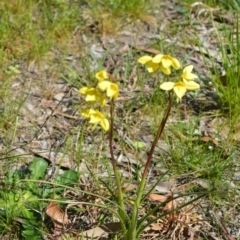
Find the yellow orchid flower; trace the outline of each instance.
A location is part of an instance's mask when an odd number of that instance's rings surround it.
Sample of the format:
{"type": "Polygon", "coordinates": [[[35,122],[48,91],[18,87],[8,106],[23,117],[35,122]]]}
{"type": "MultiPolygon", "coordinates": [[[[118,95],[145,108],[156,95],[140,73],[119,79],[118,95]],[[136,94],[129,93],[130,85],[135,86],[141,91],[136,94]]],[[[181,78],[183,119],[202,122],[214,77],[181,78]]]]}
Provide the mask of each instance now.
{"type": "Polygon", "coordinates": [[[200,88],[200,85],[197,83],[193,81],[180,81],[175,83],[173,82],[165,82],[160,85],[160,88],[164,90],[169,91],[173,89],[174,91],[177,96],[178,101],[181,101],[182,97],[186,94],[187,90],[195,90],[200,88]]]}
{"type": "Polygon", "coordinates": [[[153,57],[148,56],[144,56],[139,59],[138,58],[138,62],[147,66],[147,68],[148,72],[152,73],[159,69],[159,67],[164,74],[169,75],[171,74],[171,70],[170,68],[171,66],[176,69],[178,69],[180,68],[180,64],[178,60],[177,59],[172,57],[169,55],[157,54],[157,55],[152,58],[153,57]]]}
{"type": "Polygon", "coordinates": [[[159,65],[158,63],[153,63],[152,59],[154,59],[150,56],[144,56],[138,59],[139,64],[140,63],[147,66],[147,69],[149,73],[152,73],[158,70],[160,66],[159,65]]]}
{"type": "Polygon", "coordinates": [[[101,127],[106,131],[110,130],[109,129],[109,123],[108,119],[104,117],[104,116],[99,110],[89,109],[85,109],[81,111],[81,115],[87,118],[90,118],[89,123],[94,124],[94,125],[92,129],[93,131],[100,122],[101,127]]]}
{"type": "Polygon", "coordinates": [[[88,102],[94,102],[99,101],[100,106],[103,107],[105,105],[106,101],[106,99],[101,93],[98,89],[91,87],[84,87],[80,89],[79,92],[80,93],[84,95],[86,95],[85,101],[88,102]]]}
{"type": "Polygon", "coordinates": [[[95,78],[99,80],[100,81],[101,81],[105,80],[109,78],[108,75],[107,71],[105,70],[101,70],[103,71],[100,71],[95,74],[95,78]]]}
{"type": "Polygon", "coordinates": [[[180,68],[180,64],[178,60],[177,59],[170,56],[171,55],[165,55],[159,54],[155,56],[152,61],[155,63],[162,63],[162,64],[164,68],[168,68],[168,67],[172,66],[176,69],[179,69],[180,68]]]}
{"type": "Polygon", "coordinates": [[[86,118],[90,118],[90,115],[96,112],[94,111],[96,110],[90,109],[84,109],[82,110],[81,111],[81,115],[85,117],[86,118]]]}
{"type": "Polygon", "coordinates": [[[115,99],[118,97],[119,91],[118,85],[109,81],[102,81],[98,83],[99,90],[100,88],[102,91],[106,91],[106,93],[107,97],[115,99]]]}
{"type": "Polygon", "coordinates": [[[157,54],[152,60],[153,63],[158,63],[160,66],[161,71],[167,75],[169,75],[171,74],[171,70],[170,68],[171,66],[176,69],[178,69],[180,68],[180,64],[178,60],[177,59],[172,57],[169,55],[167,55],[157,54]]]}
{"type": "Polygon", "coordinates": [[[181,78],[186,81],[190,81],[194,79],[198,78],[198,76],[192,73],[193,67],[193,65],[190,65],[188,66],[183,69],[183,74],[182,72],[181,78]]]}

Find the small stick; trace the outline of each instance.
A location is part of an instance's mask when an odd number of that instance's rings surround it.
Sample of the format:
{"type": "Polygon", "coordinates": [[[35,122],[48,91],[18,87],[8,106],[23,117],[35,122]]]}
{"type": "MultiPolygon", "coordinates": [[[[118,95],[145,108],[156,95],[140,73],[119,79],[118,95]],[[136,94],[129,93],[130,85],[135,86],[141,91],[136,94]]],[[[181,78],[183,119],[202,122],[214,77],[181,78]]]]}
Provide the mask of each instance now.
{"type": "Polygon", "coordinates": [[[221,221],[214,212],[212,212],[214,217],[215,218],[217,222],[220,226],[223,232],[226,236],[228,240],[234,240],[234,239],[227,229],[223,222],[221,222],[221,221]]]}

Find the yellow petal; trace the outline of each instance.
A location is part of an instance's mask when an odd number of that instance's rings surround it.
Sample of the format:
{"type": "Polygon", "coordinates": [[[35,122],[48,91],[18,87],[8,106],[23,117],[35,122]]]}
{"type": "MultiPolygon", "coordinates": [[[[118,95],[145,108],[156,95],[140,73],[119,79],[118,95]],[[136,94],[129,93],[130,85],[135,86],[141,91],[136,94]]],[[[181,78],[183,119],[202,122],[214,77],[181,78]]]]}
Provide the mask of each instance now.
{"type": "Polygon", "coordinates": [[[172,59],[172,65],[175,69],[179,69],[181,66],[178,60],[179,59],[173,58],[172,59]]]}
{"type": "Polygon", "coordinates": [[[182,78],[189,81],[194,79],[198,78],[198,76],[192,73],[191,73],[193,69],[193,65],[190,65],[186,67],[183,69],[183,72],[181,76],[182,78]]]}
{"type": "Polygon", "coordinates": [[[161,62],[163,67],[165,68],[169,68],[172,64],[172,60],[170,56],[165,56],[162,58],[162,62],[161,62]]]}
{"type": "Polygon", "coordinates": [[[93,115],[91,115],[90,118],[89,123],[94,124],[96,124],[100,122],[102,120],[97,117],[93,115]]]}
{"type": "Polygon", "coordinates": [[[161,64],[160,67],[161,70],[164,74],[169,75],[171,74],[171,70],[170,67],[166,68],[161,64]]]}
{"type": "Polygon", "coordinates": [[[192,73],[189,73],[184,76],[183,74],[182,78],[188,81],[190,81],[198,78],[198,76],[192,73]]]}
{"type": "Polygon", "coordinates": [[[158,63],[159,64],[161,62],[164,55],[160,54],[157,54],[152,60],[153,63],[158,63]]]}
{"type": "Polygon", "coordinates": [[[89,113],[89,109],[83,109],[85,110],[81,110],[81,115],[87,118],[88,118],[90,117],[89,113]]]}
{"type": "Polygon", "coordinates": [[[112,83],[111,84],[107,89],[107,96],[110,98],[114,97],[112,98],[116,99],[118,97],[119,91],[118,86],[116,84],[112,83]]]}
{"type": "Polygon", "coordinates": [[[149,62],[145,65],[147,65],[147,69],[149,73],[152,73],[158,70],[159,69],[159,65],[157,62],[157,64],[152,62],[152,61],[149,62]]]}
{"type": "Polygon", "coordinates": [[[175,83],[174,89],[173,87],[175,93],[180,100],[181,100],[181,98],[185,95],[187,90],[184,83],[182,82],[179,82],[175,83]]]}
{"type": "Polygon", "coordinates": [[[85,99],[86,102],[93,102],[97,100],[97,96],[95,95],[87,95],[85,99]]]}
{"type": "Polygon", "coordinates": [[[89,123],[94,124],[93,129],[94,130],[96,126],[96,125],[100,123],[101,126],[106,132],[109,128],[109,122],[103,115],[100,111],[96,110],[93,114],[90,115],[90,118],[89,123]]]}
{"type": "Polygon", "coordinates": [[[187,90],[195,90],[200,88],[200,85],[197,83],[193,81],[187,81],[183,79],[184,84],[187,90]]]}
{"type": "Polygon", "coordinates": [[[89,123],[96,124],[100,122],[104,117],[102,114],[103,113],[101,113],[97,110],[94,112],[96,113],[90,114],[90,119],[89,123]]]}
{"type": "Polygon", "coordinates": [[[79,93],[83,94],[87,94],[86,93],[89,88],[90,87],[81,87],[83,88],[79,89],[79,93]]]}
{"type": "Polygon", "coordinates": [[[106,70],[101,70],[103,71],[100,71],[95,74],[95,78],[99,80],[100,81],[104,81],[102,80],[108,79],[108,74],[106,70]]]}
{"type": "Polygon", "coordinates": [[[165,82],[161,84],[160,87],[162,89],[168,91],[173,89],[175,84],[174,82],[165,82]]]}
{"type": "Polygon", "coordinates": [[[89,102],[90,101],[96,101],[101,95],[101,93],[99,92],[100,91],[94,88],[89,88],[86,92],[86,97],[85,101],[89,102]]]}
{"type": "Polygon", "coordinates": [[[104,107],[106,103],[106,98],[104,96],[100,96],[102,97],[99,97],[99,101],[100,107],[104,107]]]}
{"type": "Polygon", "coordinates": [[[183,73],[191,73],[193,69],[193,65],[188,65],[190,66],[186,66],[183,70],[183,73]]]}
{"type": "Polygon", "coordinates": [[[82,110],[81,111],[81,115],[87,118],[90,118],[90,115],[95,113],[95,110],[91,109],[84,109],[82,110]]]}
{"type": "Polygon", "coordinates": [[[111,82],[109,81],[102,81],[98,83],[99,90],[100,88],[103,92],[104,91],[111,85],[111,82]]]}
{"type": "Polygon", "coordinates": [[[109,129],[109,121],[105,118],[104,117],[100,123],[101,127],[106,131],[110,130],[109,129]]]}
{"type": "Polygon", "coordinates": [[[187,76],[183,77],[185,79],[190,81],[194,79],[197,79],[198,77],[198,76],[192,73],[188,73],[187,76]]]}
{"type": "Polygon", "coordinates": [[[139,57],[138,62],[142,64],[145,64],[153,59],[152,58],[151,56],[144,56],[140,58],[139,57]]]}

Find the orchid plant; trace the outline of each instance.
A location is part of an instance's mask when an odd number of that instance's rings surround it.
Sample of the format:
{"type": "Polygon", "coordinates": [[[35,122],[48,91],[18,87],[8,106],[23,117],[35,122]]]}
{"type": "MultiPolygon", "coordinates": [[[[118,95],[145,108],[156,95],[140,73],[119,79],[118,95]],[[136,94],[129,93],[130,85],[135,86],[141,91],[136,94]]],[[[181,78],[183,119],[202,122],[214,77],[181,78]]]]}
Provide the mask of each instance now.
{"type": "Polygon", "coordinates": [[[158,141],[161,136],[167,121],[172,105],[173,99],[173,95],[175,92],[177,98],[177,102],[180,102],[188,90],[195,90],[200,88],[200,85],[194,81],[198,76],[193,73],[193,65],[186,66],[178,77],[174,77],[175,81],[170,81],[170,76],[173,68],[178,71],[181,67],[180,62],[175,58],[169,55],[158,54],[154,57],[148,56],[144,56],[138,59],[138,62],[146,66],[149,73],[153,73],[159,70],[166,75],[167,81],[162,82],[159,87],[160,89],[168,91],[168,104],[163,118],[159,126],[158,131],[153,142],[150,150],[148,156],[137,191],[132,210],[130,217],[126,210],[123,187],[121,184],[121,177],[117,166],[117,162],[114,156],[112,143],[113,139],[114,108],[114,104],[119,94],[119,89],[118,85],[110,80],[115,78],[105,70],[96,73],[95,77],[97,80],[97,87],[84,87],[79,90],[80,94],[86,95],[85,101],[91,103],[91,108],[81,110],[81,116],[89,119],[89,124],[93,124],[92,130],[94,130],[99,123],[103,130],[109,132],[109,146],[111,157],[111,162],[117,186],[117,196],[114,197],[118,202],[118,209],[121,226],[123,237],[123,239],[128,240],[138,239],[144,228],[143,226],[145,217],[140,220],[138,212],[144,197],[143,196],[149,170],[151,163],[154,150],[158,141]],[[110,111],[110,122],[106,115],[99,110],[106,106],[109,99],[110,111]],[[92,108],[93,107],[97,107],[97,109],[92,108]]]}

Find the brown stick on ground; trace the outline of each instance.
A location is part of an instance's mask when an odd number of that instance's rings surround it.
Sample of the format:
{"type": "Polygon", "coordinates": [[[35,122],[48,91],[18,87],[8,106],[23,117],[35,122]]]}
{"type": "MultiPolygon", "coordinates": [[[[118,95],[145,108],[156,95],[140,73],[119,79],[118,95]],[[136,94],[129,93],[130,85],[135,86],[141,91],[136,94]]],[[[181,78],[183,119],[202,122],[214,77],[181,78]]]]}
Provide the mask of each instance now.
{"type": "Polygon", "coordinates": [[[215,219],[221,228],[223,232],[227,238],[229,240],[234,240],[234,239],[227,229],[223,222],[219,219],[215,213],[213,211],[213,215],[215,219]]]}

